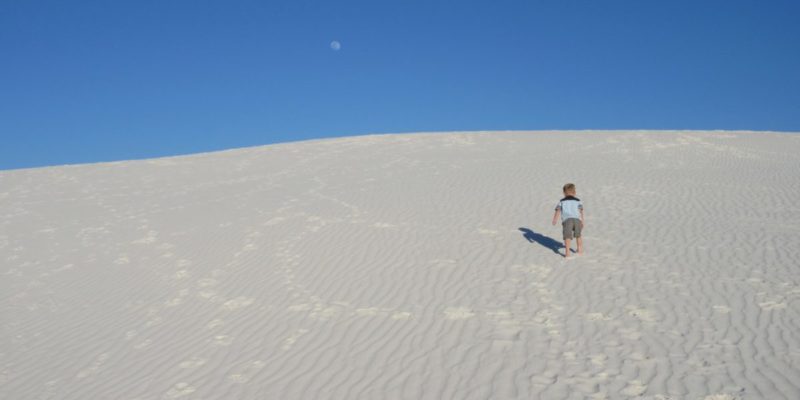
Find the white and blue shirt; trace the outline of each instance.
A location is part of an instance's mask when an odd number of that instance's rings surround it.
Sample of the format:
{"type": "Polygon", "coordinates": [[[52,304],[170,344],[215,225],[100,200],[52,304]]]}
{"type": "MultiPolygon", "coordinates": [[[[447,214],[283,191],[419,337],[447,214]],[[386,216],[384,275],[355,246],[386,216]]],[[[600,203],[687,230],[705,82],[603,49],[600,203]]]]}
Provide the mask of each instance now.
{"type": "Polygon", "coordinates": [[[571,196],[567,196],[560,200],[555,209],[561,211],[561,216],[562,222],[570,218],[580,219],[580,211],[584,209],[581,202],[578,198],[571,196]]]}

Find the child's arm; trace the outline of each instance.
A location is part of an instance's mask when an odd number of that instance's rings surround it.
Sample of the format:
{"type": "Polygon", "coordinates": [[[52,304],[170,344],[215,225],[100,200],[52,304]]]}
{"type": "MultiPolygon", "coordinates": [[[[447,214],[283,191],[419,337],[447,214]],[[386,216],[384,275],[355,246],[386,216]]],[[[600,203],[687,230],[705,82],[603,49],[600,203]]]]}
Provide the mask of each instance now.
{"type": "Polygon", "coordinates": [[[584,211],[582,207],[580,210],[580,215],[581,225],[584,226],[585,226],[585,224],[584,211]]]}
{"type": "Polygon", "coordinates": [[[556,209],[555,212],[554,217],[553,215],[552,225],[556,225],[557,219],[559,218],[561,211],[560,209],[556,209]]]}

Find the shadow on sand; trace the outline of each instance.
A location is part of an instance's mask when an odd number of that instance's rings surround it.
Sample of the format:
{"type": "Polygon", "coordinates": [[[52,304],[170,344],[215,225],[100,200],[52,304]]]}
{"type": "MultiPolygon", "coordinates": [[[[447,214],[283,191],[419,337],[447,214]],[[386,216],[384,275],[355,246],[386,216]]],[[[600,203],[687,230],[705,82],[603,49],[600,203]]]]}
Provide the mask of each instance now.
{"type": "Polygon", "coordinates": [[[555,253],[563,257],[564,255],[558,251],[564,247],[563,243],[559,241],[547,236],[533,231],[527,228],[522,227],[518,229],[522,232],[525,239],[532,243],[537,243],[551,250],[555,253]]]}

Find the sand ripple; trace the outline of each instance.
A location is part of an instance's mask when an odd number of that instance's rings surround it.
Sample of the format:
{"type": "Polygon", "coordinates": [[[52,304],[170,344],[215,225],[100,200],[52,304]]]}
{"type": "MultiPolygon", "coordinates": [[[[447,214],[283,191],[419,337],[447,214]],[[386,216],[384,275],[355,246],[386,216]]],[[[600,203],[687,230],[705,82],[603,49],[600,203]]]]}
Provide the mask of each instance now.
{"type": "Polygon", "coordinates": [[[488,132],[372,136],[304,142],[168,159],[0,172],[0,272],[3,276],[0,397],[12,399],[136,398],[141,399],[677,399],[799,399],[800,387],[800,210],[797,205],[800,143],[793,135],[739,132],[488,132]],[[587,208],[586,255],[566,263],[558,252],[559,229],[548,224],[561,184],[574,180],[587,208]]]}

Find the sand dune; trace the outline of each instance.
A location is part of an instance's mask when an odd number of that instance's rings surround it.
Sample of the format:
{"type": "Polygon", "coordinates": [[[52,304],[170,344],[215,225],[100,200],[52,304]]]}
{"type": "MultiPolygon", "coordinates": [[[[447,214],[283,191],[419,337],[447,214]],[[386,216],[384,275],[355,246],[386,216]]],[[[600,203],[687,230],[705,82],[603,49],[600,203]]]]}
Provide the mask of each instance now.
{"type": "Polygon", "coordinates": [[[800,399],[800,135],[745,132],[481,132],[368,136],[292,143],[174,158],[0,172],[0,312],[0,399],[800,399]],[[560,228],[549,223],[565,182],[575,182],[587,212],[586,255],[567,262],[561,255],[560,228]]]}

